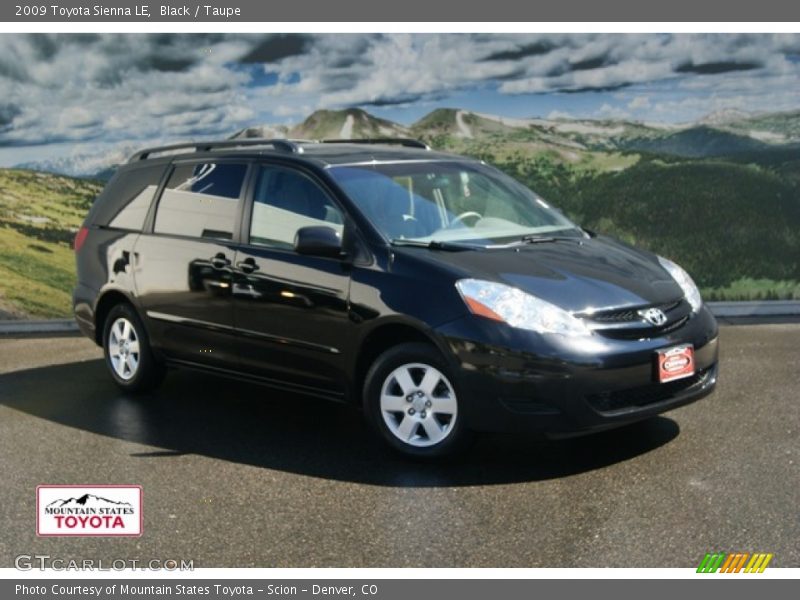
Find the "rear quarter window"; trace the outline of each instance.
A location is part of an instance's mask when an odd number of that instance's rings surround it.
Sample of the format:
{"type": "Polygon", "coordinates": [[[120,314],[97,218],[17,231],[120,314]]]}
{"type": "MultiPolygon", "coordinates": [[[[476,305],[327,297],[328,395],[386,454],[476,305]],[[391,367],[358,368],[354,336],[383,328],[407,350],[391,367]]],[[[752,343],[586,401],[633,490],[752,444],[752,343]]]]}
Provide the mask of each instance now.
{"type": "Polygon", "coordinates": [[[88,218],[91,224],[128,230],[141,231],[147,214],[165,170],[165,166],[161,165],[120,170],[107,185],[95,202],[88,218]]]}

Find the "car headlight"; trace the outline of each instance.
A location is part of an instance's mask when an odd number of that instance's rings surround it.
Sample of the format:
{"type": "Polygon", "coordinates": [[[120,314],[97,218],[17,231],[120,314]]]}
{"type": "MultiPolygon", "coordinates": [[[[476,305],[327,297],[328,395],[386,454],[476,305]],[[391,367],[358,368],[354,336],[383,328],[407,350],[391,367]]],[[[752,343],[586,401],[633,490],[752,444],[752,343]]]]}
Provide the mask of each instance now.
{"type": "Polygon", "coordinates": [[[514,287],[494,282],[475,279],[463,279],[456,282],[456,287],[470,310],[474,314],[505,323],[513,327],[534,331],[540,333],[553,333],[572,336],[579,335],[591,335],[591,331],[581,319],[575,317],[565,310],[514,287]]]}
{"type": "Polygon", "coordinates": [[[687,300],[695,312],[699,310],[703,302],[699,291],[693,280],[685,270],[675,263],[665,258],[659,256],[658,259],[660,263],[682,289],[687,300]]]}

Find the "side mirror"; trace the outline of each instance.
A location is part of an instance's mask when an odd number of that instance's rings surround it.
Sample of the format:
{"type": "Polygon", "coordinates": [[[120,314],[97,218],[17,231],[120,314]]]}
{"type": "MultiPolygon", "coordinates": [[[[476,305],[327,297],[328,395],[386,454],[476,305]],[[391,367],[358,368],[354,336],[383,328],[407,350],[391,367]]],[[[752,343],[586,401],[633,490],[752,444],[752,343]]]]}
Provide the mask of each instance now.
{"type": "Polygon", "coordinates": [[[299,229],[296,234],[294,242],[294,249],[298,254],[334,258],[338,258],[342,256],[342,241],[338,232],[331,227],[325,226],[307,226],[299,229]]]}

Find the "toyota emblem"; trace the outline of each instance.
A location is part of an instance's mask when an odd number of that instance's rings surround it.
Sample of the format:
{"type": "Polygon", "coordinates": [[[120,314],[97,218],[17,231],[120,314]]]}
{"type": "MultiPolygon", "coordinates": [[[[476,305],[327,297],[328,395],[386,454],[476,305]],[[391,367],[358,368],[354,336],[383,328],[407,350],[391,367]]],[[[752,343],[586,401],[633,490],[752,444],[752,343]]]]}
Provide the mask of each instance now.
{"type": "Polygon", "coordinates": [[[637,312],[641,317],[654,326],[658,327],[664,325],[667,321],[667,316],[660,308],[648,308],[637,312]]]}

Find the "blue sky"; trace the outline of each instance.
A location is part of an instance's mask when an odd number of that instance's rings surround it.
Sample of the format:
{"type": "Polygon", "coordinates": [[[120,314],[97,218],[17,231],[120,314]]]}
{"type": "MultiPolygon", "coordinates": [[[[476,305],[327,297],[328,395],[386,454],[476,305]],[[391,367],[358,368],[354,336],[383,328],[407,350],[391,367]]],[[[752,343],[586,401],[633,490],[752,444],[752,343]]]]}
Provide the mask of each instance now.
{"type": "Polygon", "coordinates": [[[78,156],[90,162],[155,143],[228,135],[250,125],[298,123],[316,109],[358,106],[379,116],[408,125],[438,107],[455,107],[509,117],[620,119],[676,123],[693,121],[713,112],[728,109],[759,112],[800,109],[800,35],[790,34],[201,34],[0,34],[0,166],[78,156]]]}

